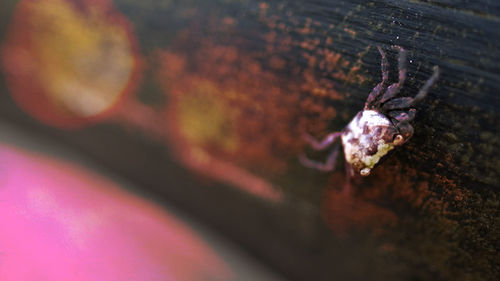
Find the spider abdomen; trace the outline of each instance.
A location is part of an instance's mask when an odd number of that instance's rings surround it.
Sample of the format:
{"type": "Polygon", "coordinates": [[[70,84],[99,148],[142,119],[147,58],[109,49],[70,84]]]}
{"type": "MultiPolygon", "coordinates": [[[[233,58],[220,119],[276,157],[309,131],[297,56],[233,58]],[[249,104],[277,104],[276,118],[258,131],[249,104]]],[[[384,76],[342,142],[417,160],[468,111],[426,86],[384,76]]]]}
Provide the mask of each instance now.
{"type": "Polygon", "coordinates": [[[346,161],[358,172],[364,176],[368,175],[373,167],[378,163],[381,158],[394,148],[395,144],[395,139],[398,134],[398,130],[385,115],[373,110],[365,110],[358,113],[348,125],[345,130],[342,136],[342,141],[346,161]]]}

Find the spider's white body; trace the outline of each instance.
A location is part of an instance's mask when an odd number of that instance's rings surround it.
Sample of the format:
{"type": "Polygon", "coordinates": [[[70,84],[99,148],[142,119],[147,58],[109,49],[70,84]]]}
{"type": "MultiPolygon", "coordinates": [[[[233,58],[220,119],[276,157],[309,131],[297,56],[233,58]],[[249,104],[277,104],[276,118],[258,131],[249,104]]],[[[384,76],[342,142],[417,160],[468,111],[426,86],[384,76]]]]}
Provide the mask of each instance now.
{"type": "Polygon", "coordinates": [[[361,175],[368,175],[373,167],[378,163],[380,159],[393,149],[395,145],[393,137],[397,131],[395,127],[385,115],[373,110],[365,110],[358,113],[348,125],[341,137],[346,161],[354,168],[359,171],[361,175]]]}

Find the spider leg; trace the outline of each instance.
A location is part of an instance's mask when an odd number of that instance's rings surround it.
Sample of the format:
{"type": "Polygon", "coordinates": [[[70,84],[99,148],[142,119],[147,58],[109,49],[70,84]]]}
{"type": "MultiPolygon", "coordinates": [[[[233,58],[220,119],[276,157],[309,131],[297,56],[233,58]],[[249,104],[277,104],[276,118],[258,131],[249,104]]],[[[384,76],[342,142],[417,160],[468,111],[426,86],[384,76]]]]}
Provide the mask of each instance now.
{"type": "Polygon", "coordinates": [[[303,154],[299,156],[299,160],[301,164],[307,167],[316,169],[322,171],[326,172],[333,171],[335,168],[339,151],[340,145],[339,143],[332,151],[328,157],[325,163],[315,161],[308,158],[303,154]]]}
{"type": "Polygon", "coordinates": [[[349,163],[346,162],[345,164],[345,168],[346,176],[345,182],[341,192],[343,195],[347,195],[347,196],[351,195],[352,185],[353,177],[354,179],[355,175],[354,171],[352,167],[349,163]]]}
{"type": "Polygon", "coordinates": [[[438,66],[434,66],[433,69],[433,75],[428,79],[424,85],[420,90],[416,96],[414,97],[413,104],[415,104],[419,102],[425,98],[431,86],[432,87],[433,86],[439,77],[440,71],[438,66]]]}
{"type": "Polygon", "coordinates": [[[343,132],[335,132],[327,135],[323,140],[319,141],[313,137],[308,134],[304,134],[303,137],[311,146],[314,149],[319,151],[324,149],[330,145],[335,142],[335,140],[343,134],[343,132]]]}
{"type": "Polygon", "coordinates": [[[434,71],[433,75],[429,78],[414,98],[406,97],[399,98],[391,100],[386,103],[382,106],[382,110],[385,111],[397,109],[402,109],[410,107],[414,105],[419,102],[425,98],[431,86],[435,84],[435,83],[439,77],[439,67],[434,65],[434,71]]]}
{"type": "Polygon", "coordinates": [[[412,121],[415,117],[416,113],[416,110],[412,108],[413,109],[409,109],[408,112],[402,111],[392,111],[388,112],[388,114],[391,118],[395,120],[396,124],[397,123],[405,121],[408,122],[412,121]]]}
{"type": "Polygon", "coordinates": [[[398,145],[402,145],[406,140],[410,139],[414,132],[414,130],[410,123],[407,121],[401,121],[403,122],[399,122],[396,126],[397,127],[399,132],[403,137],[403,139],[404,141],[398,144],[398,145]]]}
{"type": "Polygon", "coordinates": [[[404,109],[412,106],[413,102],[414,99],[409,97],[400,97],[402,98],[393,99],[385,103],[382,107],[382,111],[387,111],[400,109],[404,109]]]}
{"type": "Polygon", "coordinates": [[[406,50],[399,46],[392,46],[393,49],[398,49],[399,53],[398,60],[398,65],[399,75],[398,82],[393,84],[389,86],[387,90],[379,101],[380,105],[381,104],[389,100],[398,94],[402,87],[406,78],[407,70],[407,54],[406,50]]]}
{"type": "Polygon", "coordinates": [[[371,108],[373,108],[375,100],[378,98],[384,89],[387,83],[388,79],[388,63],[385,52],[379,47],[377,45],[377,48],[381,56],[381,64],[382,80],[372,91],[369,95],[365,103],[365,110],[371,108]]]}

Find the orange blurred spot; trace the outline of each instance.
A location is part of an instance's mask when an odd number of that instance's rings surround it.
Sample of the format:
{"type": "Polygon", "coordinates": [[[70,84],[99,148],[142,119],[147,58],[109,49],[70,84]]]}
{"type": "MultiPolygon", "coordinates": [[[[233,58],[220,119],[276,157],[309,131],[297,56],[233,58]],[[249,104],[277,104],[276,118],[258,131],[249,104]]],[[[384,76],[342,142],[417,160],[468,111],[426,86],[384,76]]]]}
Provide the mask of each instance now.
{"type": "Polygon", "coordinates": [[[57,127],[73,127],[101,119],[110,113],[138,83],[139,65],[136,48],[130,25],[125,18],[114,9],[110,1],[83,0],[79,1],[57,0],[44,0],[36,1],[24,0],[18,4],[10,26],[2,54],[3,67],[7,77],[7,81],[13,97],[20,107],[40,121],[57,127]]]}
{"type": "Polygon", "coordinates": [[[357,31],[347,28],[342,29],[347,33],[353,37],[355,37],[357,33],[355,32],[357,31]]]}

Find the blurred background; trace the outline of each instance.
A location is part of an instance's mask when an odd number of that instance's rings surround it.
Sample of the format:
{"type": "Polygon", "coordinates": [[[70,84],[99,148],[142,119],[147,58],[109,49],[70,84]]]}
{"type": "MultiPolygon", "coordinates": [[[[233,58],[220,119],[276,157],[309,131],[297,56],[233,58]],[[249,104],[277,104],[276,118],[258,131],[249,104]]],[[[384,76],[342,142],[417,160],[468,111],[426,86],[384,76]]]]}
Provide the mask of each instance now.
{"type": "Polygon", "coordinates": [[[3,0],[0,9],[0,280],[450,280],[494,280],[498,274],[498,213],[499,152],[500,58],[499,4],[486,0],[477,3],[440,1],[328,1],[166,0],[162,1],[102,0],[3,0]],[[305,132],[319,138],[343,128],[361,110],[369,92],[381,80],[379,46],[388,51],[392,81],[396,79],[396,55],[389,46],[398,45],[408,50],[408,78],[401,95],[414,97],[437,64],[442,71],[441,79],[417,109],[414,138],[390,155],[366,178],[357,181],[350,196],[341,192],[347,180],[341,155],[335,172],[324,173],[302,166],[296,158],[305,151],[314,159],[323,160],[329,152],[312,153],[301,138],[305,132]]]}
{"type": "Polygon", "coordinates": [[[0,122],[0,165],[1,185],[0,198],[2,219],[0,223],[0,275],[3,280],[229,280],[285,280],[267,266],[263,266],[241,248],[167,203],[153,194],[145,192],[140,186],[134,185],[64,145],[30,133],[4,122],[0,122]]]}

